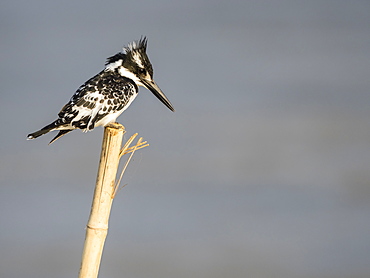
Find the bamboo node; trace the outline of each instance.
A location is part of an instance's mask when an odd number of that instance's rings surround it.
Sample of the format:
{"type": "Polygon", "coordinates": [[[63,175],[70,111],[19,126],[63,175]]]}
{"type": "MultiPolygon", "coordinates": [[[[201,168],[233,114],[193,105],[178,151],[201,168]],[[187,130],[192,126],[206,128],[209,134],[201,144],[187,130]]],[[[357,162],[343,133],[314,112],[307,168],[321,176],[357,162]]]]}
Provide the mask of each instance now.
{"type": "Polygon", "coordinates": [[[108,230],[108,225],[103,224],[95,225],[97,224],[91,225],[87,224],[87,226],[85,226],[89,229],[94,230],[108,230]]]}

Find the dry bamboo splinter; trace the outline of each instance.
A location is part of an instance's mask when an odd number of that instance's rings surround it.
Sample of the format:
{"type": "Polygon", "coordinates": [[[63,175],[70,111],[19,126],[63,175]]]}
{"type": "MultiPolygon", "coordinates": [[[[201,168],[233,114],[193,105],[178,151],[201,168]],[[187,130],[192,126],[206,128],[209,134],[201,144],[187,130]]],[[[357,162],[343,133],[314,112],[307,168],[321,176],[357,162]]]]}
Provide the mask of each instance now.
{"type": "Polygon", "coordinates": [[[136,150],[147,146],[146,142],[141,142],[143,138],[140,138],[135,146],[129,147],[137,135],[136,133],[129,139],[121,150],[122,139],[126,129],[121,125],[116,123],[105,127],[99,166],[95,190],[90,215],[86,229],[86,234],[80,270],[79,274],[79,278],[97,278],[105,240],[107,235],[109,218],[113,200],[120,182],[115,183],[120,157],[123,155],[131,152],[131,156],[127,161],[122,172],[121,178],[131,157],[136,150]]]}

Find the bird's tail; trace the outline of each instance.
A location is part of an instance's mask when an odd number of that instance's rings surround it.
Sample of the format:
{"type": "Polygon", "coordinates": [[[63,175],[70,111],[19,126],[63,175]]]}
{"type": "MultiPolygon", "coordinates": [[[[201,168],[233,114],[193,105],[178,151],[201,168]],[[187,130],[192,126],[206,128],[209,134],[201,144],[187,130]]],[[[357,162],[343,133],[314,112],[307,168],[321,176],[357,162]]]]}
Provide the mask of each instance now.
{"type": "Polygon", "coordinates": [[[27,140],[36,139],[34,138],[40,137],[40,136],[45,134],[55,129],[56,127],[56,126],[55,122],[52,123],[35,132],[30,134],[27,136],[27,140]]]}
{"type": "MultiPolygon", "coordinates": [[[[54,130],[58,130],[59,124],[57,119],[56,121],[50,124],[35,132],[30,134],[27,136],[27,140],[31,140],[39,137],[49,132],[54,130]]],[[[53,143],[55,141],[64,135],[72,131],[74,129],[62,129],[64,130],[59,130],[58,134],[51,140],[49,144],[53,143]]]]}

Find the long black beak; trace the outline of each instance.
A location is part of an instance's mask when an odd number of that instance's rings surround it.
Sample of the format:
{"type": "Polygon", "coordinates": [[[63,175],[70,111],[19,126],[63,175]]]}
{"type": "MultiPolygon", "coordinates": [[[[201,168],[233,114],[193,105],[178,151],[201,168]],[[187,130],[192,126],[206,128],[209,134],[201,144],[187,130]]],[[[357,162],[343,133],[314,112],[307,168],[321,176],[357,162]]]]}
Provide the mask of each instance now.
{"type": "Polygon", "coordinates": [[[152,80],[144,79],[139,80],[145,85],[145,87],[149,90],[165,105],[172,111],[174,112],[175,111],[172,104],[154,81],[152,80]]]}

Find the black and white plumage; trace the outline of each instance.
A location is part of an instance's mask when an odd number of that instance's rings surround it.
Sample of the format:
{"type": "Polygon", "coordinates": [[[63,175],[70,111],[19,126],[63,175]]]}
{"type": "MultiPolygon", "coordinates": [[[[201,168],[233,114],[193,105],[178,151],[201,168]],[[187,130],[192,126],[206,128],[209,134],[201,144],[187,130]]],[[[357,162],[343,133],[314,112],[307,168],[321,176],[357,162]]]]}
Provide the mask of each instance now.
{"type": "Polygon", "coordinates": [[[104,70],[81,85],[71,99],[61,110],[58,115],[58,119],[36,132],[29,134],[27,139],[33,139],[38,137],[51,131],[57,130],[60,132],[51,140],[50,144],[59,138],[75,129],[81,129],[86,132],[91,130],[98,126],[105,126],[110,123],[115,122],[117,117],[126,110],[138,94],[138,86],[143,86],[149,90],[163,103],[172,111],[174,111],[173,106],[161,90],[156,84],[153,79],[153,71],[152,66],[146,53],[147,41],[145,37],[136,42],[133,42],[123,49],[123,51],[107,59],[106,65],[104,70]]]}

